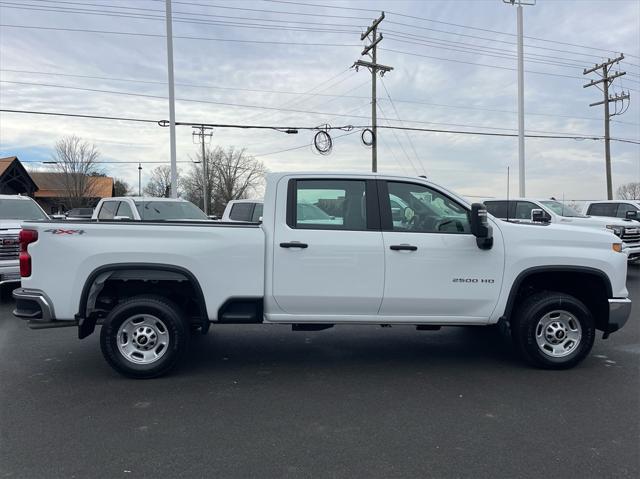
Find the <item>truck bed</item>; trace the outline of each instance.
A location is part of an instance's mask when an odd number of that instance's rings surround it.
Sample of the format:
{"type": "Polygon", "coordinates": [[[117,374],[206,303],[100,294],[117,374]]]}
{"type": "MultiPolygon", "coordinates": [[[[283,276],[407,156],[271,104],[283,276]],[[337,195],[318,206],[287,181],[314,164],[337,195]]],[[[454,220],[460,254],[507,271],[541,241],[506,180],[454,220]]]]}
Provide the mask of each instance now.
{"type": "Polygon", "coordinates": [[[38,240],[28,246],[34,270],[29,278],[22,278],[22,288],[46,290],[56,308],[55,315],[58,320],[72,320],[79,309],[80,296],[88,277],[99,268],[109,265],[170,264],[184,269],[197,277],[205,297],[209,319],[216,320],[215,315],[230,290],[239,297],[262,297],[264,293],[265,235],[258,223],[230,223],[171,221],[159,222],[121,221],[88,221],[72,222],[25,222],[23,228],[38,231],[38,240]]]}

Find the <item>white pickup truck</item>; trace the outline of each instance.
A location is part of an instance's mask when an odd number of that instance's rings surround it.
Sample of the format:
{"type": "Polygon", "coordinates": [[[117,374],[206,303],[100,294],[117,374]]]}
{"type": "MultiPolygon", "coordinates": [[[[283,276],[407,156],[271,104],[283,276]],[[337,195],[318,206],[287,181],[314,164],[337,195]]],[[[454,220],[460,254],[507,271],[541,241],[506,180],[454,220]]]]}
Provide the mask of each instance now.
{"type": "Polygon", "coordinates": [[[112,197],[101,199],[94,210],[91,219],[96,220],[121,220],[144,221],[180,221],[189,220],[208,221],[209,219],[199,208],[192,203],[184,199],[178,198],[136,197],[112,197]]]}
{"type": "Polygon", "coordinates": [[[632,308],[626,287],[627,260],[614,233],[555,224],[514,224],[489,218],[482,204],[468,204],[463,198],[424,179],[370,174],[269,174],[262,223],[117,222],[25,223],[21,235],[22,288],[15,291],[15,314],[36,328],[78,325],[79,338],[87,337],[101,323],[100,343],[106,361],[120,373],[137,378],[155,377],[168,371],[188,348],[190,332],[206,332],[210,324],[227,323],[291,324],[294,330],[320,330],[339,324],[415,325],[420,331],[451,325],[507,325],[521,357],[536,366],[555,369],[573,367],[591,351],[597,329],[606,336],[624,326],[632,308]],[[298,205],[314,204],[333,219],[329,221],[298,220],[298,205]],[[392,212],[392,205],[404,205],[401,213],[392,212]]]}
{"type": "Polygon", "coordinates": [[[489,213],[498,218],[518,222],[546,222],[570,225],[585,228],[593,228],[611,231],[622,240],[623,249],[629,261],[637,261],[640,256],[640,229],[635,221],[625,219],[583,215],[559,201],[552,199],[513,198],[509,199],[490,199],[483,202],[489,213]]]}
{"type": "Polygon", "coordinates": [[[25,220],[49,220],[48,216],[36,202],[31,197],[16,195],[0,195],[0,285],[11,283],[16,284],[20,282],[19,262],[18,262],[20,250],[19,239],[19,234],[21,227],[21,223],[25,220]]]}

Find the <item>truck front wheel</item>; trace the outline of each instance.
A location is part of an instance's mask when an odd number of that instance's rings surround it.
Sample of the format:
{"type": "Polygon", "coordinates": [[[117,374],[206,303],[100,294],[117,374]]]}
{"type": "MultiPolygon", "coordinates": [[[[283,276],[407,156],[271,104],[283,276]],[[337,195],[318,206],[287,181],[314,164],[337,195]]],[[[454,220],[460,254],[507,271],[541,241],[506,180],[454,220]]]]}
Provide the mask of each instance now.
{"type": "Polygon", "coordinates": [[[582,302],[576,298],[567,294],[552,292],[541,292],[533,295],[523,301],[516,311],[515,317],[510,321],[512,337],[515,345],[522,357],[529,363],[535,366],[548,369],[565,369],[573,367],[583,360],[590,351],[593,345],[595,336],[595,324],[592,314],[582,302]]]}
{"type": "Polygon", "coordinates": [[[136,296],[118,305],[107,316],[101,329],[100,340],[102,352],[107,362],[119,373],[132,378],[151,378],[159,376],[167,372],[177,363],[187,346],[188,336],[188,328],[181,316],[180,309],[172,302],[160,296],[136,296]]]}

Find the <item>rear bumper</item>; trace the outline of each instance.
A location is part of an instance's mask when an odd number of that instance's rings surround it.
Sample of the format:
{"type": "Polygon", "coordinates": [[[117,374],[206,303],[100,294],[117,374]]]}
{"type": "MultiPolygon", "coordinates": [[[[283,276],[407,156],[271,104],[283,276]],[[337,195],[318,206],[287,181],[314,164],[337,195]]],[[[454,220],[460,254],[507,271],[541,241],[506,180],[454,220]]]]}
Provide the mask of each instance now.
{"type": "Polygon", "coordinates": [[[19,265],[17,261],[13,262],[13,260],[9,265],[5,264],[0,267],[0,285],[7,283],[20,283],[20,276],[19,265]]]}
{"type": "Polygon", "coordinates": [[[616,298],[608,300],[609,304],[609,319],[607,331],[604,332],[607,335],[620,329],[626,324],[631,312],[632,303],[630,299],[626,298],[616,298]]]}
{"type": "Polygon", "coordinates": [[[64,321],[56,320],[53,304],[46,294],[40,290],[23,288],[19,288],[13,291],[13,296],[16,301],[16,307],[13,313],[18,318],[28,321],[28,326],[33,329],[40,329],[74,326],[79,323],[76,321],[64,321]]]}

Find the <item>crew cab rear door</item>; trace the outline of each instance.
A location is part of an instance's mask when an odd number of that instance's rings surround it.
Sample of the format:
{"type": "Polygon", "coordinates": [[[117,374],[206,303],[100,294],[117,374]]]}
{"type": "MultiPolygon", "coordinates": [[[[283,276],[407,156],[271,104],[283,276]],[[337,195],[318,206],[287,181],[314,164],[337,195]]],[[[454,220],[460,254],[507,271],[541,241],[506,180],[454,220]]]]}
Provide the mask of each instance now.
{"type": "Polygon", "coordinates": [[[486,250],[478,249],[475,237],[471,234],[469,221],[466,207],[439,191],[423,184],[399,181],[379,181],[379,190],[381,218],[386,266],[384,297],[379,314],[390,322],[416,321],[452,323],[461,322],[487,322],[497,303],[503,276],[504,258],[503,242],[501,236],[494,236],[493,248],[486,250]],[[398,211],[398,205],[403,205],[402,211],[398,211]]]}
{"type": "Polygon", "coordinates": [[[286,180],[286,212],[278,211],[274,233],[272,279],[274,300],[284,315],[296,315],[296,322],[336,316],[336,320],[346,320],[350,317],[377,315],[382,300],[384,280],[384,254],[379,219],[375,180],[369,179],[299,178],[286,180]]]}

